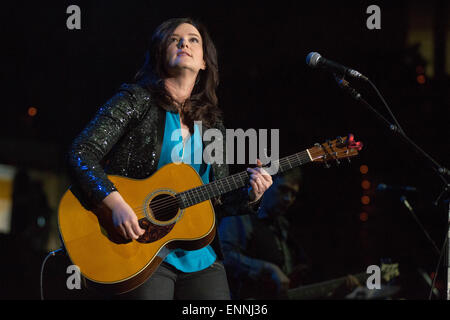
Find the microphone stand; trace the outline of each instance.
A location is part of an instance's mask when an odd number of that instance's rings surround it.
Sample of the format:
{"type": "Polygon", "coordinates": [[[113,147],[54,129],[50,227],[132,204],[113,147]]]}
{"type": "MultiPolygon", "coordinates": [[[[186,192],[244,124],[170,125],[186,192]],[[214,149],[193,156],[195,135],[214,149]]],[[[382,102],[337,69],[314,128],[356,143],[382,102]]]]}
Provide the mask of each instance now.
{"type": "MultiPolygon", "coordinates": [[[[413,147],[414,150],[428,160],[431,167],[437,174],[443,182],[444,186],[442,191],[433,203],[436,207],[445,194],[450,195],[450,184],[447,179],[447,176],[450,176],[450,171],[438,163],[407,136],[398,123],[384,100],[381,96],[376,88],[370,80],[367,80],[374,88],[380,96],[385,105],[397,124],[395,125],[391,123],[366,101],[362,98],[361,94],[351,87],[348,82],[344,78],[340,79],[335,73],[334,75],[335,79],[340,87],[349,93],[351,97],[362,104],[377,116],[390,130],[393,134],[399,137],[408,144],[413,147]]],[[[433,292],[435,282],[442,257],[446,251],[447,255],[447,274],[448,278],[447,289],[447,300],[450,300],[450,248],[449,244],[450,232],[450,200],[448,203],[448,223],[447,230],[448,230],[444,244],[440,254],[439,261],[436,270],[431,291],[433,292]],[[446,246],[447,250],[444,250],[446,246]]],[[[430,293],[429,299],[431,299],[431,292],[430,293]]]]}

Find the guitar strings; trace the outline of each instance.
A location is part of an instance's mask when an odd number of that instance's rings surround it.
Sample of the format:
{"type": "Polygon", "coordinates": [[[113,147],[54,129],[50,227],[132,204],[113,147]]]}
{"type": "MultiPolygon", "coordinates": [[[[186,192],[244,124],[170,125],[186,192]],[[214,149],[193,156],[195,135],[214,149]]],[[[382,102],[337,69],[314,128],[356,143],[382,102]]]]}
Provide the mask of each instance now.
{"type": "MultiPolygon", "coordinates": [[[[151,206],[150,208],[156,215],[156,212],[161,212],[161,209],[168,208],[172,208],[178,204],[178,200],[172,196],[171,198],[167,199],[156,200],[151,206]]],[[[199,199],[198,203],[202,202],[206,200],[201,200],[201,199],[205,194],[200,190],[201,188],[206,189],[207,184],[184,192],[189,196],[191,201],[194,200],[195,203],[199,199]],[[189,195],[188,192],[192,193],[189,195]],[[194,192],[197,191],[197,194],[194,192]]],[[[299,158],[299,154],[295,154],[291,156],[280,160],[279,161],[282,166],[288,163],[292,167],[291,161],[293,157],[299,158]]],[[[146,210],[144,207],[134,208],[134,212],[140,213],[146,210]]],[[[244,173],[246,177],[247,176],[246,172],[243,172],[237,175],[241,178],[244,173]]],[[[305,155],[302,156],[303,160],[308,160],[305,155]]],[[[217,187],[217,189],[220,193],[220,187],[217,187]]],[[[228,176],[227,178],[222,181],[227,181],[228,176]]],[[[208,197],[211,197],[209,193],[208,192],[208,197]]],[[[214,185],[210,184],[211,188],[214,185]]],[[[302,162],[300,157],[300,163],[302,162]]],[[[191,204],[193,205],[196,203],[191,204]]],[[[230,183],[227,184],[230,185],[230,183]]]]}
{"type": "MultiPolygon", "coordinates": [[[[205,195],[205,193],[202,189],[208,190],[208,187],[212,189],[215,185],[217,191],[219,191],[220,187],[218,185],[218,181],[215,181],[207,185],[202,185],[186,191],[178,193],[177,195],[179,195],[191,193],[189,196],[191,200],[197,198],[199,198],[205,195]]],[[[169,199],[163,199],[152,202],[152,207],[158,208],[162,205],[164,205],[168,202],[174,201],[178,201],[173,197],[169,199]]],[[[242,181],[243,175],[246,176],[246,174],[247,173],[243,172],[238,174],[237,174],[242,181]]],[[[211,195],[207,192],[207,196],[211,197],[211,195]]],[[[230,182],[227,186],[231,186],[230,182]]]]}
{"type": "MultiPolygon", "coordinates": [[[[207,185],[204,185],[197,187],[190,190],[179,193],[179,194],[183,194],[184,192],[187,196],[189,191],[192,194],[188,196],[195,201],[197,196],[200,200],[200,197],[205,195],[200,190],[201,188],[206,189],[208,185],[207,185]],[[197,194],[194,194],[195,191],[197,191],[197,194]]],[[[166,199],[156,200],[153,204],[152,208],[158,208],[158,205],[163,206],[167,204],[167,202],[177,202],[177,200],[173,198],[169,198],[171,199],[166,199]]],[[[280,161],[280,165],[283,166],[287,164],[288,162],[291,166],[291,161],[285,158],[278,160],[280,161]],[[281,163],[282,160],[285,163],[281,163]]],[[[247,172],[241,172],[233,176],[239,176],[239,180],[240,179],[244,178],[242,176],[243,174],[246,178],[247,176],[247,172]]],[[[212,182],[209,186],[213,189],[214,184],[218,185],[220,180],[212,182]]],[[[231,176],[229,176],[222,180],[227,182],[228,186],[232,185],[228,182],[228,181],[231,176]]],[[[139,208],[134,208],[134,210],[140,210],[140,206],[139,208]]],[[[218,192],[220,188],[219,186],[218,186],[217,187],[218,192]]],[[[306,161],[306,158],[302,159],[306,161]]],[[[208,196],[210,196],[209,194],[208,192],[208,196]]]]}
{"type": "MultiPolygon", "coordinates": [[[[161,211],[161,209],[170,208],[176,206],[178,206],[178,199],[172,196],[168,199],[164,199],[158,200],[155,201],[150,204],[150,209],[154,212],[161,211]]],[[[205,195],[202,193],[197,193],[197,195],[193,194],[192,193],[189,197],[190,202],[196,201],[201,199],[201,197],[205,195]]],[[[133,210],[137,213],[141,213],[145,210],[144,206],[142,206],[133,210]]],[[[207,200],[207,199],[196,202],[199,203],[204,201],[207,200]]]]}
{"type": "MultiPolygon", "coordinates": [[[[178,206],[178,199],[174,197],[170,197],[169,199],[165,199],[157,200],[149,206],[155,216],[156,217],[161,218],[166,217],[170,215],[172,211],[170,209],[178,206]],[[164,214],[160,214],[164,212],[164,214]]],[[[278,160],[280,166],[284,166],[288,164],[292,169],[292,160],[299,161],[301,165],[301,162],[306,160],[310,160],[306,153],[302,152],[306,154],[302,154],[298,153],[282,159],[278,160]]],[[[203,185],[187,191],[179,193],[180,194],[184,193],[190,197],[190,200],[194,200],[194,202],[201,199],[205,194],[200,191],[200,188],[207,189],[207,185],[203,185]],[[194,191],[197,191],[197,195],[195,195],[194,191]],[[189,195],[188,192],[192,193],[189,195]]],[[[218,181],[223,181],[228,182],[229,187],[230,185],[229,178],[233,176],[229,176],[222,180],[216,181],[208,185],[212,188],[214,183],[218,184],[218,181]]],[[[132,209],[137,213],[145,212],[145,208],[142,205],[141,207],[132,209]]],[[[242,172],[236,175],[241,179],[244,174],[247,178],[247,172],[242,172]]],[[[197,202],[198,203],[205,201],[207,199],[197,202]]],[[[217,186],[217,190],[219,191],[220,187],[217,186]]],[[[208,195],[210,197],[209,192],[208,195]]]]}
{"type": "MultiPolygon", "coordinates": [[[[170,209],[178,207],[178,198],[172,197],[168,199],[157,200],[149,207],[152,211],[154,216],[161,219],[171,216],[173,217],[173,211],[170,209]]],[[[306,151],[304,151],[279,160],[278,161],[280,166],[284,166],[288,164],[292,168],[292,160],[297,161],[302,165],[302,161],[311,161],[306,151]]],[[[199,201],[204,194],[199,188],[207,189],[207,185],[203,185],[193,189],[179,193],[180,194],[185,193],[187,196],[190,191],[190,200],[194,200],[192,205],[196,204],[195,201],[197,196],[199,201]],[[197,190],[197,195],[193,194],[197,190]]],[[[230,185],[229,180],[230,177],[238,176],[241,180],[243,174],[247,177],[247,172],[243,172],[227,177],[222,180],[216,181],[208,185],[212,188],[214,183],[218,184],[219,181],[223,181],[228,182],[228,185],[230,185]]],[[[316,157],[316,154],[323,154],[323,150],[318,152],[310,152],[312,160],[313,162],[316,157]]],[[[134,209],[135,212],[140,213],[145,212],[144,206],[134,209]]],[[[207,199],[197,202],[198,203],[205,201],[207,199]]],[[[216,189],[220,192],[218,185],[216,189]]],[[[296,163],[295,166],[299,166],[296,163]]],[[[209,192],[208,195],[210,197],[209,192]]]]}
{"type": "MultiPolygon", "coordinates": [[[[202,188],[207,190],[207,185],[203,185],[190,190],[184,192],[190,197],[190,200],[198,200],[195,198],[201,199],[205,195],[203,190],[199,190],[202,188]],[[188,192],[192,193],[189,196],[188,192]]],[[[176,198],[165,199],[157,200],[153,202],[151,207],[154,211],[158,209],[169,204],[172,205],[178,202],[176,198]]],[[[281,159],[280,162],[281,165],[284,165],[288,163],[291,165],[291,161],[288,159],[281,159]]],[[[247,177],[247,172],[243,172],[239,174],[238,173],[239,179],[243,179],[242,178],[243,173],[247,177]]],[[[229,181],[230,176],[222,181],[228,182],[228,186],[232,185],[229,181]]],[[[218,191],[220,192],[220,186],[216,186],[218,191]]],[[[143,210],[140,208],[135,208],[135,210],[143,210]]],[[[213,186],[213,184],[210,184],[211,189],[213,186]]],[[[306,160],[305,156],[302,160],[306,160]]],[[[209,193],[208,192],[208,196],[211,197],[209,193]]],[[[179,193],[182,194],[183,192],[179,193]]],[[[218,183],[217,182],[212,183],[218,183]]]]}

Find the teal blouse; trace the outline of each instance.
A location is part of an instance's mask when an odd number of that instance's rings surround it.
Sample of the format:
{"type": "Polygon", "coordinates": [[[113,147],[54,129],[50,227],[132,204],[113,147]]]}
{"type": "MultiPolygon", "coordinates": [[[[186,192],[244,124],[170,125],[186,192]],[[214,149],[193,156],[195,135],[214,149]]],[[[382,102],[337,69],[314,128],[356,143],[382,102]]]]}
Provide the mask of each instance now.
{"type": "MultiPolygon", "coordinates": [[[[194,126],[194,131],[193,135],[189,136],[186,142],[183,151],[183,144],[179,114],[167,111],[166,116],[164,135],[161,153],[158,165],[158,169],[169,163],[181,161],[192,166],[199,174],[204,184],[209,183],[210,164],[203,163],[203,149],[202,138],[200,133],[200,129],[196,123],[194,126]]],[[[217,256],[212,247],[209,245],[198,250],[188,251],[180,249],[175,249],[166,257],[164,261],[170,264],[179,270],[185,272],[193,272],[205,269],[215,262],[217,256]]]]}

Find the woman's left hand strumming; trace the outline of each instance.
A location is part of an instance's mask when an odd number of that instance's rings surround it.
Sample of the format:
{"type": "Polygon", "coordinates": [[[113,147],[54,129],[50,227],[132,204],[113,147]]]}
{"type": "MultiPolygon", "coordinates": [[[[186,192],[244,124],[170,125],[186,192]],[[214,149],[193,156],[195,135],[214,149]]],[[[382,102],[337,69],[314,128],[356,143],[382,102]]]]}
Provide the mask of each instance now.
{"type": "Polygon", "coordinates": [[[255,202],[259,200],[263,194],[272,184],[272,178],[262,167],[262,162],[257,158],[257,167],[253,168],[248,168],[247,170],[250,174],[250,183],[251,187],[249,190],[249,194],[250,202],[255,202]]]}

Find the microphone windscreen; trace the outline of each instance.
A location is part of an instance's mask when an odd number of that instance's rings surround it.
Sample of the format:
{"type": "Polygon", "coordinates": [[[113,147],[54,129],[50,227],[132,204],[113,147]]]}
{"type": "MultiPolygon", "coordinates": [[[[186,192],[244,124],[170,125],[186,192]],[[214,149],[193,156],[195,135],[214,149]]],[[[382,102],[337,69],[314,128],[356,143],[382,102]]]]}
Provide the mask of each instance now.
{"type": "Polygon", "coordinates": [[[314,68],[318,66],[318,62],[321,57],[321,56],[319,53],[315,52],[311,52],[307,55],[306,60],[306,64],[313,68],[314,68]]]}

